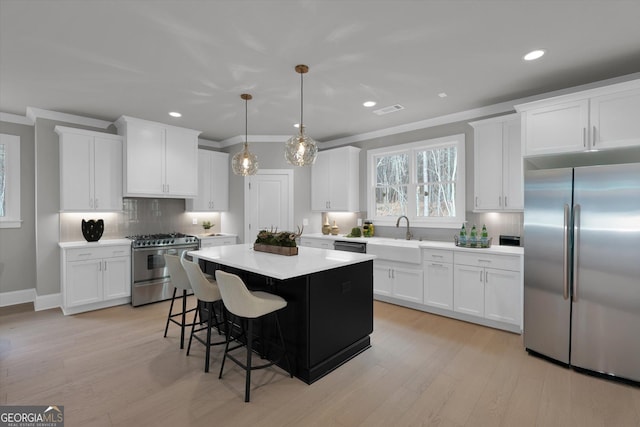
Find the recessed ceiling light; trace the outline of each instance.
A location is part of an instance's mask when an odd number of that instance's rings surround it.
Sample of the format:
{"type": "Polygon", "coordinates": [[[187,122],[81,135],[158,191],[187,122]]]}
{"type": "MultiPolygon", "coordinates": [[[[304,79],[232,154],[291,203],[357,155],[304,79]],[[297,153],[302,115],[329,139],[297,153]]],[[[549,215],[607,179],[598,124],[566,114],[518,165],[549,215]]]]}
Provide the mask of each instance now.
{"type": "Polygon", "coordinates": [[[444,98],[448,96],[445,92],[442,92],[437,95],[441,98],[444,98]]]}
{"type": "Polygon", "coordinates": [[[363,103],[363,106],[368,108],[371,107],[375,106],[376,104],[376,102],[374,101],[367,101],[363,103]]]}
{"type": "Polygon", "coordinates": [[[182,116],[182,114],[178,112],[169,112],[169,115],[173,117],[178,118],[182,116]]]}
{"type": "Polygon", "coordinates": [[[525,55],[524,55],[523,59],[527,61],[530,61],[538,59],[544,55],[546,50],[542,49],[538,49],[530,52],[525,55]]]}

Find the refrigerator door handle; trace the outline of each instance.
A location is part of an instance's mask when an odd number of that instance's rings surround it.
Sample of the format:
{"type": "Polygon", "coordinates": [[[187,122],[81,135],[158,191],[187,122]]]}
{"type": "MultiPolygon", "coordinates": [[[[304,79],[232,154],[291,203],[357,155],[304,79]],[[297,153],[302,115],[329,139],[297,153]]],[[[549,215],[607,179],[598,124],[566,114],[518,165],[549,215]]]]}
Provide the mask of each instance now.
{"type": "Polygon", "coordinates": [[[569,224],[570,208],[568,204],[564,204],[564,215],[563,238],[563,297],[566,301],[569,297],[569,237],[568,232],[569,224]]]}
{"type": "Polygon", "coordinates": [[[574,247],[573,256],[573,270],[572,293],[572,301],[577,303],[578,297],[578,285],[579,277],[578,273],[579,255],[579,248],[580,226],[580,204],[575,204],[573,211],[573,249],[574,247]]]}

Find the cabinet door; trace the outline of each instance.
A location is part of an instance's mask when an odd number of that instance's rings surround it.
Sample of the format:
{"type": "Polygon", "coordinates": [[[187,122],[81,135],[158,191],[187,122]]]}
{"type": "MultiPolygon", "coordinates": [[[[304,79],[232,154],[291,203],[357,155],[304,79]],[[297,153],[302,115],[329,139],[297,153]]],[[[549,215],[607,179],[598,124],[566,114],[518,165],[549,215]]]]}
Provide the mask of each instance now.
{"type": "Polygon", "coordinates": [[[591,98],[591,131],[592,149],[603,149],[633,146],[640,146],[640,89],[638,89],[591,98]]]}
{"type": "Polygon", "coordinates": [[[229,208],[229,155],[225,153],[210,152],[211,160],[210,164],[211,176],[211,205],[210,210],[219,211],[227,211],[229,208]]]}
{"type": "Polygon", "coordinates": [[[424,304],[444,309],[453,310],[453,265],[448,263],[427,262],[424,265],[424,304]]]}
{"type": "Polygon", "coordinates": [[[454,273],[454,311],[481,317],[484,317],[484,269],[465,265],[456,265],[454,273]]]}
{"type": "Polygon", "coordinates": [[[485,271],[485,317],[489,319],[520,325],[521,321],[521,295],[520,272],[501,270],[487,268],[485,271]]]}
{"type": "Polygon", "coordinates": [[[393,296],[405,300],[423,304],[423,273],[422,269],[415,269],[396,266],[392,268],[391,273],[393,284],[393,296]]]}
{"type": "Polygon", "coordinates": [[[316,161],[312,167],[311,178],[311,189],[312,211],[327,211],[329,208],[330,193],[329,184],[330,168],[331,160],[329,151],[319,152],[317,156],[316,161]]]}
{"type": "Polygon", "coordinates": [[[390,265],[383,263],[374,260],[373,274],[374,278],[374,293],[377,294],[387,296],[392,296],[393,288],[393,282],[391,274],[392,269],[390,265]]]}
{"type": "Polygon", "coordinates": [[[524,210],[524,197],[523,182],[524,184],[521,140],[521,123],[520,118],[503,123],[503,184],[502,182],[503,193],[502,207],[506,210],[524,210]]]}
{"type": "Polygon", "coordinates": [[[530,110],[524,113],[525,137],[525,154],[529,156],[534,155],[583,151],[587,149],[588,104],[588,100],[584,99],[530,110]]]}
{"type": "Polygon", "coordinates": [[[94,165],[94,209],[99,210],[122,210],[122,142],[115,140],[96,137],[94,140],[94,156],[95,160],[94,165]]]}
{"type": "Polygon", "coordinates": [[[165,129],[166,135],[166,151],[164,159],[165,169],[165,195],[179,197],[197,197],[198,193],[198,143],[197,134],[190,130],[169,127],[165,129]]]}
{"type": "Polygon", "coordinates": [[[66,263],[65,304],[69,307],[93,303],[101,301],[103,297],[102,290],[102,260],[85,260],[66,263]]]}
{"type": "Polygon", "coordinates": [[[133,123],[127,123],[126,140],[126,172],[125,195],[135,196],[140,195],[164,195],[164,177],[163,173],[164,167],[164,129],[158,126],[144,125],[133,123]]]}
{"type": "Polygon", "coordinates": [[[103,297],[105,300],[122,297],[126,297],[131,295],[131,278],[130,257],[116,257],[103,260],[103,297]]]}
{"type": "Polygon", "coordinates": [[[474,210],[497,210],[502,209],[503,160],[503,124],[500,122],[482,124],[474,129],[474,178],[475,191],[474,210]]]}
{"type": "Polygon", "coordinates": [[[330,154],[330,162],[328,178],[328,192],[329,210],[336,211],[349,211],[350,200],[349,187],[349,173],[351,165],[348,152],[333,150],[327,153],[330,154]]]}
{"type": "Polygon", "coordinates": [[[211,206],[212,181],[211,174],[211,157],[208,150],[198,150],[198,195],[195,199],[186,200],[186,209],[189,211],[211,211],[211,206]]]}
{"type": "Polygon", "coordinates": [[[93,179],[93,138],[90,136],[70,133],[66,133],[60,137],[60,209],[64,211],[69,210],[94,210],[93,179]]]}

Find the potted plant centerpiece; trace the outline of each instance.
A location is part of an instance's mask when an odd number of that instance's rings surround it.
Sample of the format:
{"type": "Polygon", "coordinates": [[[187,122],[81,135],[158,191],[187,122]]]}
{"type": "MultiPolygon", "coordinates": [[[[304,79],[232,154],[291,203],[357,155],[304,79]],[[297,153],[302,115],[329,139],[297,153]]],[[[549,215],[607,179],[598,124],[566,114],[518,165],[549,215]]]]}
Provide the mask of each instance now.
{"type": "Polygon", "coordinates": [[[298,248],[295,240],[302,235],[303,228],[298,227],[298,233],[287,231],[278,232],[277,229],[265,230],[261,230],[258,234],[254,246],[254,250],[259,251],[289,256],[298,254],[298,248]]]}

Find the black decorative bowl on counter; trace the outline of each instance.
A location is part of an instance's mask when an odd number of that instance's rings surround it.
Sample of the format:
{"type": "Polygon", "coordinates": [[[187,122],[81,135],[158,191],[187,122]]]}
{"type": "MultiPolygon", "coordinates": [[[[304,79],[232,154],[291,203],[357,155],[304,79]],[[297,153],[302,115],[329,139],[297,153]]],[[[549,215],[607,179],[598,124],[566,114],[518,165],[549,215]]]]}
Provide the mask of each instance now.
{"type": "Polygon", "coordinates": [[[99,241],[103,234],[104,230],[104,222],[102,219],[94,220],[90,220],[86,221],[83,219],[81,224],[82,232],[84,237],[88,242],[92,242],[99,241]]]}

